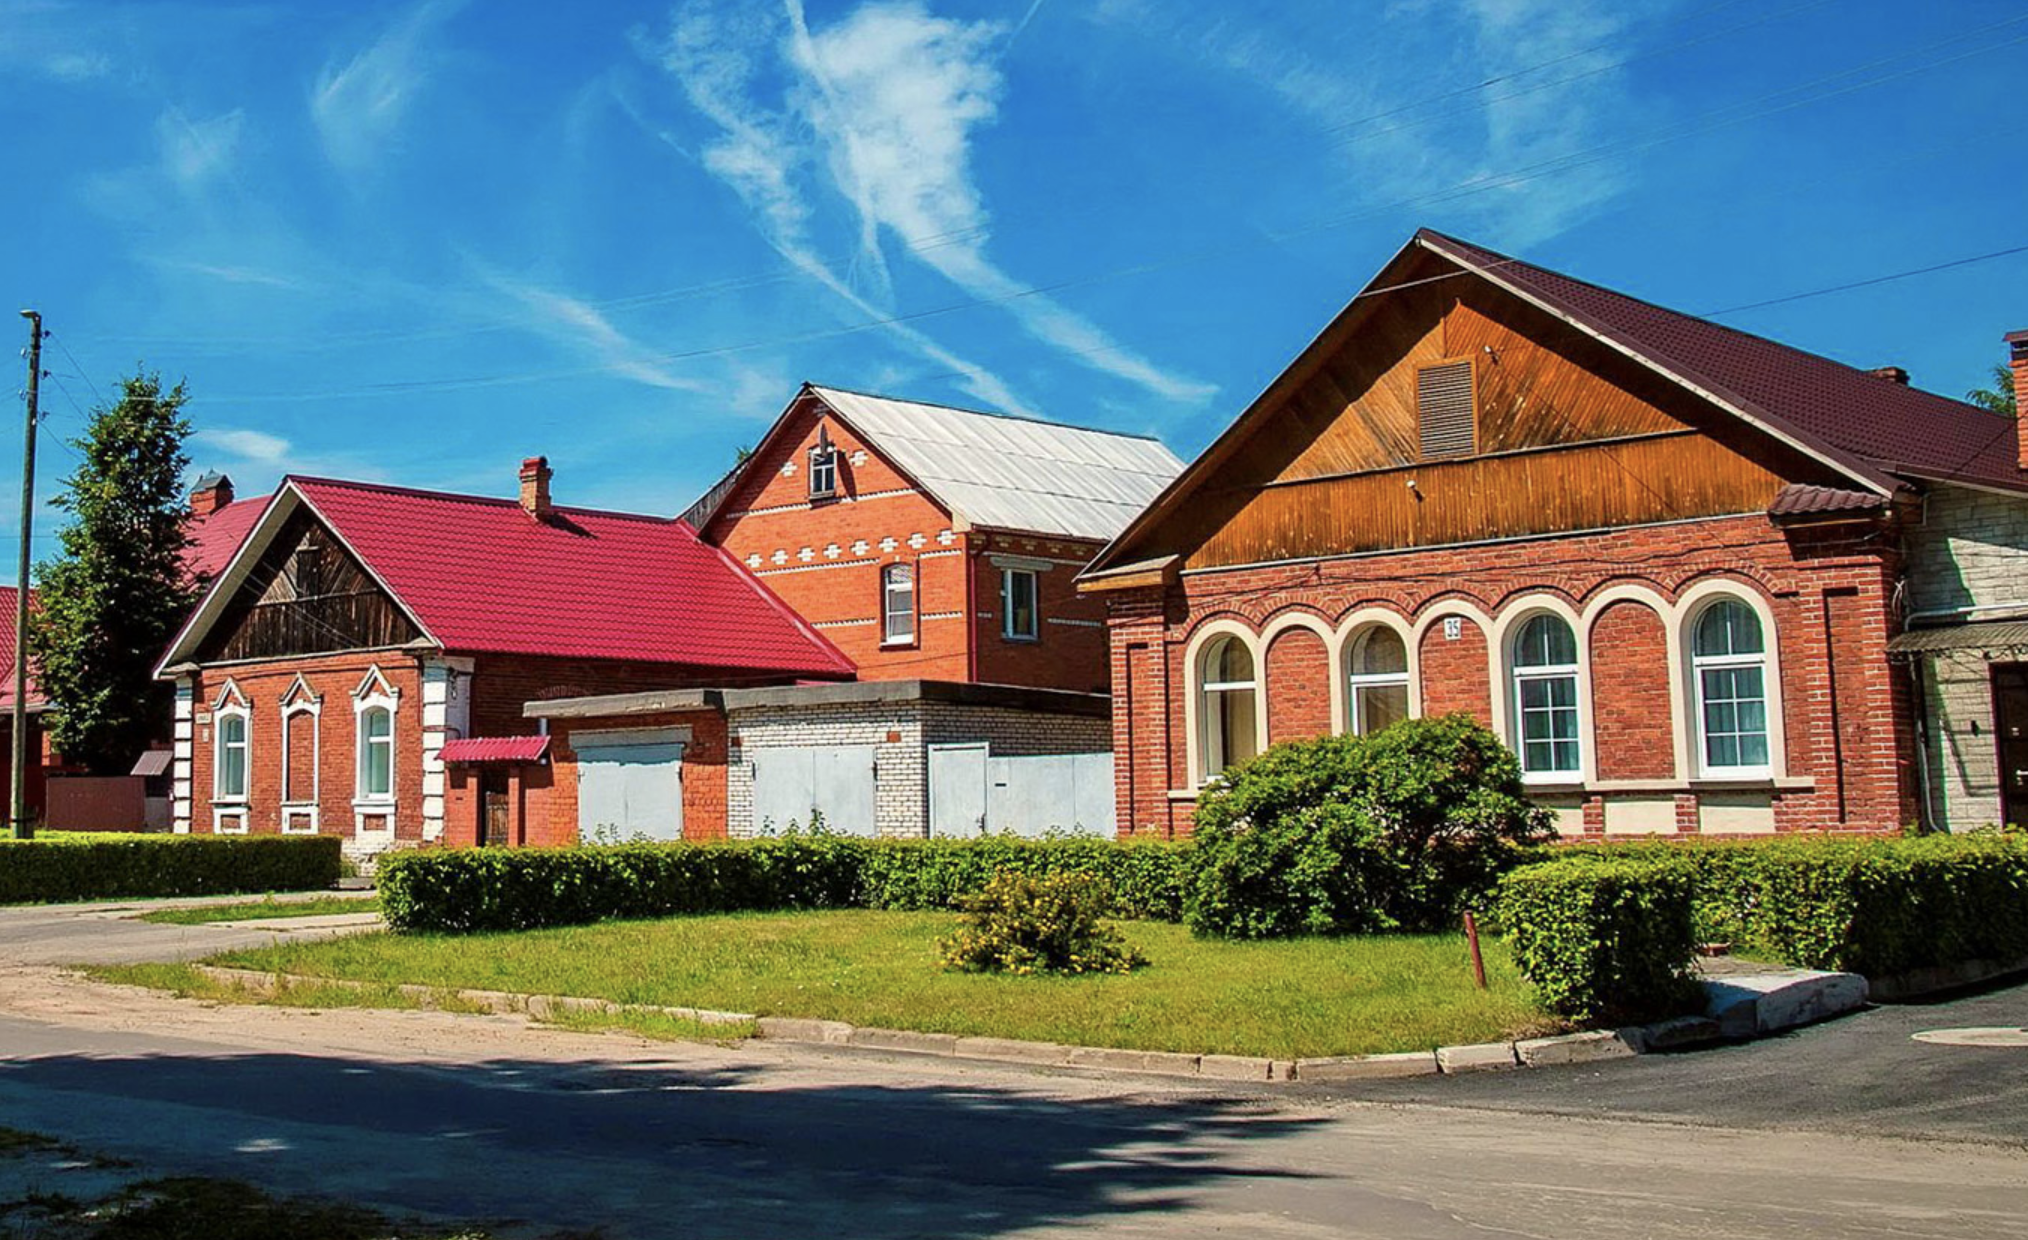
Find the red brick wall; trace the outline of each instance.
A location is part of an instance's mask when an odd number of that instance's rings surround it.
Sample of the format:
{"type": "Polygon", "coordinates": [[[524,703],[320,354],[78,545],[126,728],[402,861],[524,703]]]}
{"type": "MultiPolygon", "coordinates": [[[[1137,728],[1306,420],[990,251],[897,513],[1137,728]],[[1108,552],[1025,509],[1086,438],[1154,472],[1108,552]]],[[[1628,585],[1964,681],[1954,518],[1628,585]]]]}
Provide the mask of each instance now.
{"type": "Polygon", "coordinates": [[[1632,600],[1613,603],[1597,615],[1590,633],[1591,686],[1597,771],[1601,779],[1670,778],[1675,770],[1675,720],[1672,713],[1666,627],[1661,616],[1646,604],[1632,600]]]}
{"type": "Polygon", "coordinates": [[[1266,651],[1266,696],[1269,743],[1329,734],[1331,730],[1330,688],[1332,676],[1327,648],[1321,636],[1306,628],[1291,628],[1278,635],[1266,651]]]}
{"type": "Polygon", "coordinates": [[[279,833],[284,743],[281,704],[299,673],[322,702],[317,756],[319,833],[349,836],[353,833],[356,768],[354,692],[375,665],[400,695],[395,715],[395,833],[398,841],[420,841],[422,826],[422,698],[418,664],[409,656],[384,651],[377,654],[351,654],[204,669],[195,675],[197,719],[193,729],[192,832],[212,832],[215,722],[208,719],[228,679],[236,685],[249,706],[249,832],[279,833]]]}
{"type": "Polygon", "coordinates": [[[1488,635],[1475,619],[1438,606],[1432,610],[1438,617],[1454,617],[1458,620],[1457,637],[1448,637],[1445,619],[1439,619],[1425,631],[1419,650],[1422,713],[1428,717],[1463,711],[1488,726],[1492,721],[1488,655],[1488,635]]]}
{"type": "Polygon", "coordinates": [[[823,419],[828,438],[839,451],[841,500],[811,501],[807,493],[809,448],[818,440],[818,419],[808,404],[792,413],[784,434],[754,461],[744,486],[729,499],[703,533],[751,568],[782,600],[825,633],[858,666],[862,680],[923,678],[982,681],[1090,691],[1103,689],[1109,675],[1104,603],[1078,594],[1073,578],[1100,548],[1097,542],[1008,534],[960,533],[949,514],[834,418],[823,419]],[[1039,641],[1004,639],[1000,602],[1001,570],[987,558],[994,554],[1055,561],[1038,576],[1041,617],[1039,641]],[[915,568],[917,617],[915,641],[890,645],[882,643],[882,572],[898,562],[915,568]]]}
{"type": "MultiPolygon", "coordinates": [[[[1415,621],[1431,619],[1419,651],[1423,713],[1463,710],[1490,721],[1491,675],[1484,630],[1467,617],[1459,640],[1445,641],[1440,617],[1453,602],[1495,617],[1525,595],[1550,594],[1578,609],[1615,585],[1642,585],[1672,604],[1701,582],[1722,580],[1763,599],[1774,617],[1780,668],[1788,785],[1769,789],[1777,830],[1893,830],[1913,815],[1912,725],[1907,688],[1885,658],[1897,565],[1893,539],[1857,526],[1786,534],[1761,516],[1741,516],[1580,535],[1194,574],[1165,589],[1111,595],[1114,676],[1131,677],[1131,687],[1114,697],[1122,831],[1187,833],[1191,801],[1180,793],[1186,780],[1182,651],[1198,627],[1215,616],[1236,618],[1259,633],[1277,616],[1297,609],[1337,622],[1357,608],[1387,606],[1415,621]]],[[[1689,778],[1655,759],[1674,750],[1667,729],[1685,725],[1666,708],[1667,667],[1657,621],[1614,607],[1602,611],[1593,646],[1592,687],[1600,714],[1588,739],[1602,778],[1632,778],[1635,771],[1660,770],[1662,778],[1689,778]]]]}

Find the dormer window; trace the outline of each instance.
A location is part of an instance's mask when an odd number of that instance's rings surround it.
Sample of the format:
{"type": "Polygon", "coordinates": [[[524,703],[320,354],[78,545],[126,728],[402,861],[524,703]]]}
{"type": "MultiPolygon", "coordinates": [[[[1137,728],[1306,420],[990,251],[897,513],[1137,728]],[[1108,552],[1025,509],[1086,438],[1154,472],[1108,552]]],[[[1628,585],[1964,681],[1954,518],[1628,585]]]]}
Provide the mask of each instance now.
{"type": "Polygon", "coordinates": [[[838,491],[837,449],[829,442],[827,429],[820,426],[818,440],[809,452],[808,491],[809,496],[812,500],[835,497],[838,491]]]}

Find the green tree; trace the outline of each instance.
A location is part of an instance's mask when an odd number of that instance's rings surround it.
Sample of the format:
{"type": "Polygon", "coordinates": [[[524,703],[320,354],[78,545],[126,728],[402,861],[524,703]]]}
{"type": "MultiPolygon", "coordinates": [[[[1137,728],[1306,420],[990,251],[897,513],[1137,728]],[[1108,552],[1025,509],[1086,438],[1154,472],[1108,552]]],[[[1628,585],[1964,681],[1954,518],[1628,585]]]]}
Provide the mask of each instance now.
{"type": "Polygon", "coordinates": [[[38,566],[37,602],[28,639],[40,686],[51,702],[50,733],[58,752],[98,774],[124,774],[169,717],[169,690],[152,678],[153,667],[196,600],[183,562],[189,542],[182,478],[189,462],[183,446],[191,427],[180,411],[188,398],[184,383],[164,392],[158,375],[139,370],[122,381],[119,401],[95,408],[85,434],[72,443],[83,458],[52,504],[71,515],[60,535],[61,555],[38,566]]]}
{"type": "Polygon", "coordinates": [[[1969,390],[1965,398],[1968,402],[1997,413],[2013,416],[2017,414],[2014,382],[2012,373],[2008,365],[1996,364],[1992,367],[1993,387],[1969,390]]]}

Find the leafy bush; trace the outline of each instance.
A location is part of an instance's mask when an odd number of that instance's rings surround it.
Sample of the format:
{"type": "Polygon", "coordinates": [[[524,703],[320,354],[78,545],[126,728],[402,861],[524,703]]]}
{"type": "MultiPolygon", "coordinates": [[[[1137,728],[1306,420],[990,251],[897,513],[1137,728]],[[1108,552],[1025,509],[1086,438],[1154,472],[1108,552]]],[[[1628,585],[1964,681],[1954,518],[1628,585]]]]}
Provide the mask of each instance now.
{"type": "Polygon", "coordinates": [[[980,892],[961,901],[966,923],[951,937],[938,941],[944,967],[975,972],[1006,972],[1025,975],[1047,972],[1076,974],[1127,973],[1147,961],[1101,920],[1110,903],[1103,883],[1084,873],[1060,872],[1038,877],[1004,871],[992,878],[980,892]]]}
{"type": "Polygon", "coordinates": [[[1524,866],[1506,875],[1499,883],[1493,904],[1519,967],[1552,1011],[1578,1020],[1640,1021],[1684,1013],[1699,1007],[1700,991],[1690,972],[1696,941],[1692,910],[1693,875],[1685,866],[1665,862],[1595,858],[1580,864],[1552,861],[1524,866]]]}
{"type": "Polygon", "coordinates": [[[0,840],[0,904],[246,893],[317,889],[332,886],[340,875],[341,842],[336,836],[255,836],[145,835],[70,841],[54,832],[32,841],[0,840]]]}
{"type": "Polygon", "coordinates": [[[1525,798],[1517,759],[1492,733],[1464,714],[1399,722],[1369,737],[1337,736],[1280,744],[1232,771],[1198,799],[1183,918],[1197,932],[1232,937],[1449,928],[1462,908],[1484,896],[1500,876],[1551,836],[1548,815],[1525,798]]]}
{"type": "Polygon", "coordinates": [[[505,930],[695,913],[805,908],[945,909],[984,887],[997,872],[1086,874],[1099,881],[1111,895],[1111,911],[1124,916],[1175,918],[1181,902],[1180,850],[1173,845],[1116,843],[1097,839],[1033,840],[999,837],[970,840],[883,841],[828,834],[794,834],[753,840],[552,849],[431,850],[400,853],[381,862],[377,875],[385,917],[397,929],[438,932],[505,930]]]}
{"type": "Polygon", "coordinates": [[[1802,967],[1853,971],[1872,976],[1976,960],[2012,960],[2028,953],[2028,840],[1992,833],[1865,839],[1796,838],[1764,841],[1623,845],[1576,849],[1558,860],[1568,866],[1638,860],[1680,868],[1692,881],[1698,937],[1802,967]]]}

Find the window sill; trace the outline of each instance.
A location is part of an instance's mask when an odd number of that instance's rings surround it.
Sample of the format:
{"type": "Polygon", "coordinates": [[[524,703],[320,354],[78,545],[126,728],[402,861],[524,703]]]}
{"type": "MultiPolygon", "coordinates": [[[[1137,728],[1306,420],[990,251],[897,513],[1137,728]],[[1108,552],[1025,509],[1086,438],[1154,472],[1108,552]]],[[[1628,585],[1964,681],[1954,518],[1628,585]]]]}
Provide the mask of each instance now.
{"type": "Polygon", "coordinates": [[[1011,644],[1034,645],[1040,643],[1040,635],[1018,635],[1002,633],[1002,641],[1011,644]]]}
{"type": "Polygon", "coordinates": [[[392,798],[375,799],[355,798],[352,802],[353,809],[361,811],[371,811],[394,812],[397,802],[392,798]]]}
{"type": "Polygon", "coordinates": [[[1561,795],[1590,794],[1610,795],[1625,794],[1678,794],[1687,795],[1703,792],[1743,791],[1810,792],[1816,789],[1816,780],[1809,776],[1744,776],[1699,776],[1688,779],[1669,778],[1600,780],[1524,781],[1524,789],[1530,794],[1561,795]]]}
{"type": "Polygon", "coordinates": [[[916,649],[920,646],[918,639],[912,637],[903,639],[883,639],[880,643],[880,649],[884,651],[889,650],[905,650],[916,649]]]}

